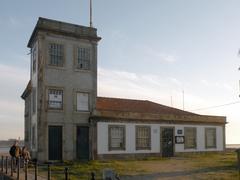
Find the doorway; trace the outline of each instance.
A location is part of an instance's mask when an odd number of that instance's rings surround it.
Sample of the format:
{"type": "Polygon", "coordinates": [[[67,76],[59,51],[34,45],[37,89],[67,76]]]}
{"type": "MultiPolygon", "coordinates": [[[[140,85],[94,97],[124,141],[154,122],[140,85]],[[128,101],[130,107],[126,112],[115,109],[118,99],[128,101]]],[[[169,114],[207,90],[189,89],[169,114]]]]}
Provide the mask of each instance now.
{"type": "Polygon", "coordinates": [[[49,126],[48,131],[48,159],[51,160],[62,160],[62,126],[49,126]]]}
{"type": "Polygon", "coordinates": [[[76,144],[77,148],[77,159],[84,160],[89,160],[89,127],[85,126],[78,126],[77,129],[77,146],[76,144]]]}
{"type": "Polygon", "coordinates": [[[174,156],[174,128],[172,127],[163,127],[165,128],[161,128],[161,143],[162,141],[161,145],[162,157],[170,157],[174,156]]]}

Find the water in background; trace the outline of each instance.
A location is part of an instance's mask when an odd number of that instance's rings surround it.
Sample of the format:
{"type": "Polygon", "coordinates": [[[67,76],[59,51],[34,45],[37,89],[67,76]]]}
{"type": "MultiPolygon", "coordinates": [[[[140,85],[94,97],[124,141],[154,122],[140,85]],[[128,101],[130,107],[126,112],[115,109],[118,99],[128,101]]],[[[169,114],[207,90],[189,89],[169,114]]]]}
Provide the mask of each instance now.
{"type": "Polygon", "coordinates": [[[0,147],[0,154],[7,153],[9,153],[10,147],[0,147]]]}
{"type": "Polygon", "coordinates": [[[235,149],[240,148],[240,144],[226,144],[226,148],[228,148],[235,149]]]}

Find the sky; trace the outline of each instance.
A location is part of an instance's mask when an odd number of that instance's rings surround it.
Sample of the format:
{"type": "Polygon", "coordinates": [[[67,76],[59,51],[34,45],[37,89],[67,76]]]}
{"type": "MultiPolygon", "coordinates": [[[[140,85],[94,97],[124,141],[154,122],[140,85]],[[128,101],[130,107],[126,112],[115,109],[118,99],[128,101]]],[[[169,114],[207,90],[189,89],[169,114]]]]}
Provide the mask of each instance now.
{"type": "MultiPolygon", "coordinates": [[[[166,105],[200,114],[227,116],[226,135],[226,143],[231,144],[240,144],[240,111],[239,87],[240,71],[238,71],[240,60],[238,53],[240,46],[240,21],[239,0],[167,0],[130,0],[101,0],[93,0],[93,24],[98,30],[98,35],[102,37],[98,47],[98,95],[102,96],[149,100],[166,105]]],[[[89,0],[7,0],[1,0],[0,5],[0,133],[0,139],[5,139],[23,137],[24,129],[24,102],[20,97],[25,88],[30,77],[30,61],[29,50],[26,46],[38,18],[42,17],[89,26],[89,0]]]]}

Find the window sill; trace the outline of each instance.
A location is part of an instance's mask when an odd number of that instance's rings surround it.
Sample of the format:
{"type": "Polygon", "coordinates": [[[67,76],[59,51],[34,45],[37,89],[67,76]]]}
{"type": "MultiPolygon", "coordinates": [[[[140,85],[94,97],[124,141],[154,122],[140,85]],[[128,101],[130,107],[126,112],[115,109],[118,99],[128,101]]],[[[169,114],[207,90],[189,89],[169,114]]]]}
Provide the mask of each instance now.
{"type": "Polygon", "coordinates": [[[62,70],[66,70],[66,67],[64,66],[57,66],[51,65],[47,65],[47,68],[51,69],[62,70]]]}
{"type": "Polygon", "coordinates": [[[205,147],[205,149],[216,149],[218,147],[215,146],[213,147],[205,147]]]}
{"type": "Polygon", "coordinates": [[[192,148],[184,147],[184,150],[197,150],[197,147],[192,148]]]}
{"type": "Polygon", "coordinates": [[[151,148],[136,148],[136,151],[147,151],[145,150],[150,151],[151,151],[151,148]]]}
{"type": "Polygon", "coordinates": [[[53,112],[62,113],[65,111],[62,109],[49,109],[48,107],[47,111],[49,112],[53,112]]]}
{"type": "Polygon", "coordinates": [[[117,149],[108,149],[108,151],[126,151],[126,149],[119,148],[117,149]]]}
{"type": "Polygon", "coordinates": [[[89,70],[79,69],[75,68],[74,71],[77,72],[90,73],[92,73],[92,70],[90,68],[89,70]]]}
{"type": "Polygon", "coordinates": [[[75,113],[80,114],[87,114],[91,112],[89,111],[75,111],[75,113]]]}

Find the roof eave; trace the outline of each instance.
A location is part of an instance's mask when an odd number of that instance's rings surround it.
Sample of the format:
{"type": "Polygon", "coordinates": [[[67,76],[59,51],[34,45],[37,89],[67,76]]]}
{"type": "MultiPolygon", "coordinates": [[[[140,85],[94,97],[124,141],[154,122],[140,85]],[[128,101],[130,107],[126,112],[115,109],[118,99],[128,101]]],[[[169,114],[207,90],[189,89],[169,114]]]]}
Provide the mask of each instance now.
{"type": "Polygon", "coordinates": [[[132,112],[112,111],[108,111],[104,110],[104,111],[97,110],[95,111],[94,112],[92,118],[102,119],[106,118],[111,119],[126,119],[130,121],[133,120],[139,120],[146,121],[146,122],[150,120],[155,121],[170,121],[187,122],[191,122],[198,123],[196,122],[203,123],[213,123],[226,124],[226,117],[222,116],[216,116],[196,115],[185,115],[165,114],[158,114],[146,113],[132,112]]]}

